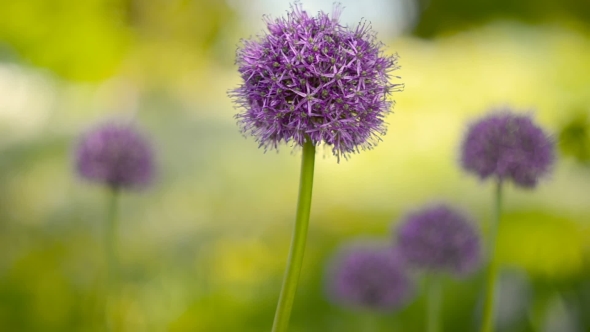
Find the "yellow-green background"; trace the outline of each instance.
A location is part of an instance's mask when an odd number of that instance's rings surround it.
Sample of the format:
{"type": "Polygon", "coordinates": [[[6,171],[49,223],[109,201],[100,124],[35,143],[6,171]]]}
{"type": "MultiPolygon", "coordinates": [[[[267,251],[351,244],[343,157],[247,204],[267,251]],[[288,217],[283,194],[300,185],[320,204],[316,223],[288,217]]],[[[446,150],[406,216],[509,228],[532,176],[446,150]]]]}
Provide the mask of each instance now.
{"type": "MultiPolygon", "coordinates": [[[[149,136],[156,150],[158,173],[154,186],[144,192],[124,194],[121,199],[119,244],[122,267],[122,289],[117,308],[124,331],[269,331],[288,249],[296,201],[299,162],[298,151],[284,145],[279,153],[260,151],[252,138],[241,137],[233,116],[236,112],[225,92],[240,83],[233,56],[240,39],[256,35],[262,27],[260,16],[271,2],[278,14],[288,9],[288,2],[233,0],[0,0],[0,331],[102,331],[105,266],[101,240],[108,194],[103,188],[80,180],[73,171],[73,149],[80,134],[97,122],[113,118],[134,119],[149,136]]],[[[394,226],[405,212],[433,201],[447,201],[472,214],[484,235],[491,215],[491,186],[461,172],[458,166],[458,146],[468,124],[494,106],[510,106],[533,115],[560,146],[566,143],[560,133],[567,124],[590,111],[590,9],[585,0],[551,1],[484,1],[432,0],[430,4],[399,0],[406,12],[380,12],[380,8],[367,8],[382,19],[374,25],[392,30],[378,32],[390,51],[399,53],[404,91],[393,95],[397,103],[388,120],[390,129],[378,147],[337,163],[327,147],[318,151],[309,241],[292,320],[292,331],[365,331],[366,321],[373,318],[382,331],[423,331],[425,303],[421,290],[405,310],[375,317],[334,306],[325,299],[323,287],[326,262],[337,247],[358,239],[392,240],[394,226]]],[[[534,192],[508,188],[499,240],[499,250],[504,267],[499,331],[590,331],[590,167],[575,158],[560,155],[552,173],[534,192]]],[[[445,280],[444,326],[446,331],[475,331],[478,325],[484,269],[467,280],[445,280]]],[[[579,135],[567,144],[590,148],[590,137],[579,135]]],[[[320,7],[330,12],[329,2],[320,7]]]]}

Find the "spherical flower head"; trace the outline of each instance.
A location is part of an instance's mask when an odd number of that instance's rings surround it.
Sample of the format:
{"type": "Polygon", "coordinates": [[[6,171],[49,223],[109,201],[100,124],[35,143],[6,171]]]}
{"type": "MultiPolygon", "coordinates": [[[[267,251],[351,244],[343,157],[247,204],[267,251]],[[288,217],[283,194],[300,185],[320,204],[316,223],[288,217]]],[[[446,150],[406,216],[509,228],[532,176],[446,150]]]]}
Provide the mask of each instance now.
{"type": "Polygon", "coordinates": [[[85,133],[80,141],[76,151],[76,168],[81,177],[91,181],[105,184],[115,189],[121,189],[142,188],[149,184],[153,178],[154,172],[154,164],[152,150],[145,138],[136,131],[132,126],[112,123],[107,123],[96,127],[85,133]]]}
{"type": "Polygon", "coordinates": [[[476,174],[482,179],[490,177],[495,177],[500,180],[511,180],[515,185],[525,188],[534,188],[540,178],[548,174],[554,162],[554,144],[540,127],[534,123],[530,116],[515,114],[507,110],[495,112],[472,124],[469,129],[463,141],[461,151],[461,164],[466,171],[476,174]]]}
{"type": "Polygon", "coordinates": [[[337,255],[330,267],[326,278],[328,295],[333,302],[342,305],[362,309],[377,311],[388,311],[401,307],[406,304],[413,294],[414,287],[400,260],[390,248],[380,247],[364,247],[357,246],[345,248],[337,255]]]}
{"type": "Polygon", "coordinates": [[[470,274],[479,267],[481,257],[480,238],[469,219],[461,213],[445,205],[434,205],[408,215],[399,227],[397,234],[397,249],[400,255],[408,266],[426,270],[430,272],[447,272],[459,276],[470,274]]]}
{"type": "Polygon", "coordinates": [[[392,102],[387,99],[393,91],[400,90],[402,85],[389,83],[390,73],[397,68],[397,56],[384,55],[384,46],[376,40],[376,35],[367,23],[361,22],[353,29],[340,25],[338,20],[342,8],[335,4],[332,16],[320,11],[316,16],[311,16],[297,3],[291,7],[286,17],[275,19],[266,18],[268,32],[256,39],[244,41],[242,46],[238,49],[236,62],[243,81],[239,87],[229,93],[241,111],[236,117],[243,132],[254,136],[262,148],[277,148],[280,142],[302,144],[309,139],[315,146],[323,142],[331,147],[334,154],[338,157],[373,147],[386,131],[384,116],[391,111],[392,102]]]}

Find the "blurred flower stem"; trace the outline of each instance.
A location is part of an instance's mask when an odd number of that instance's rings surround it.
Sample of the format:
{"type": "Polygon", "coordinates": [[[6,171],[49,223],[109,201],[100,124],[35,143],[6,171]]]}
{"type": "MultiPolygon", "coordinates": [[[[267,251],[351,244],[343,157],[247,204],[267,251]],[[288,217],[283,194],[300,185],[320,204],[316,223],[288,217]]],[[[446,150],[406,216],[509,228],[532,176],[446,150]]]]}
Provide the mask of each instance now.
{"type": "Polygon", "coordinates": [[[118,210],[119,189],[114,186],[109,187],[107,209],[107,218],[105,227],[104,242],[104,246],[107,262],[107,298],[105,312],[105,324],[108,331],[119,331],[116,317],[116,313],[118,292],[118,269],[117,238],[118,220],[117,216],[118,210]]]}
{"type": "Polygon", "coordinates": [[[376,332],[380,331],[380,327],[379,316],[378,316],[373,312],[368,312],[361,314],[360,321],[360,329],[357,331],[370,332],[376,332]]]}
{"type": "Polygon", "coordinates": [[[440,323],[440,312],[442,297],[442,288],[441,281],[439,276],[433,273],[429,277],[427,281],[427,332],[441,332],[440,323]]]}
{"type": "Polygon", "coordinates": [[[308,137],[303,145],[298,203],[294,231],[281,291],[275,315],[272,332],[282,332],[287,331],[291,312],[296,292],[304,255],[309,222],[311,204],[313,181],[315,157],[315,146],[309,137],[308,137]]]}
{"type": "Polygon", "coordinates": [[[494,197],[494,202],[493,219],[490,228],[490,245],[489,250],[490,256],[490,266],[489,266],[484,306],[482,325],[481,332],[492,332],[494,329],[494,323],[495,309],[494,311],[496,281],[498,273],[498,261],[496,253],[496,240],[500,221],[502,202],[502,179],[497,179],[494,197]]]}

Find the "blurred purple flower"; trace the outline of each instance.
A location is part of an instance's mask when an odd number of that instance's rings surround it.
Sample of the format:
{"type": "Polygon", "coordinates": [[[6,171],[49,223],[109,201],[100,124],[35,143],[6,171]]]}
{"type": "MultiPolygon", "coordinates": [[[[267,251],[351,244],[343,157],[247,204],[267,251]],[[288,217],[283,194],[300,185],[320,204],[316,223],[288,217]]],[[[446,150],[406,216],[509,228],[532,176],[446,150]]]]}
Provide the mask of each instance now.
{"type": "Polygon", "coordinates": [[[131,126],[111,123],[107,123],[93,128],[83,136],[76,150],[76,166],[79,174],[90,181],[102,183],[116,189],[120,188],[127,189],[144,187],[150,183],[154,174],[154,163],[151,149],[147,141],[131,126]]]}
{"type": "Polygon", "coordinates": [[[526,188],[534,188],[540,178],[549,172],[554,162],[554,145],[545,132],[527,115],[520,115],[512,113],[508,110],[504,110],[492,114],[471,125],[462,143],[461,156],[461,162],[464,169],[468,172],[474,173],[483,179],[493,176],[501,180],[512,180],[516,185],[526,188]]]}
{"type": "Polygon", "coordinates": [[[329,298],[336,303],[347,306],[379,311],[386,311],[395,309],[404,306],[414,293],[414,286],[400,261],[390,247],[346,247],[336,257],[328,270],[326,282],[329,298]]]}
{"type": "Polygon", "coordinates": [[[332,16],[320,11],[314,18],[304,11],[299,3],[295,3],[286,17],[275,19],[266,18],[268,32],[256,40],[246,40],[237,52],[237,63],[243,82],[237,89],[230,91],[230,96],[242,111],[236,117],[243,132],[254,136],[262,148],[277,148],[280,142],[293,142],[301,146],[309,136],[315,146],[323,142],[330,146],[337,157],[372,148],[387,130],[383,119],[393,105],[387,98],[392,92],[401,90],[402,85],[389,83],[390,73],[397,69],[397,56],[384,55],[384,45],[376,40],[376,34],[367,22],[361,22],[353,29],[340,25],[338,21],[342,8],[335,4],[332,16]]]}
{"type": "Polygon", "coordinates": [[[478,234],[467,217],[445,205],[435,205],[408,215],[399,227],[397,234],[397,249],[405,262],[409,266],[432,271],[443,271],[452,273],[456,275],[466,275],[476,270],[479,266],[481,257],[480,238],[478,234]]]}

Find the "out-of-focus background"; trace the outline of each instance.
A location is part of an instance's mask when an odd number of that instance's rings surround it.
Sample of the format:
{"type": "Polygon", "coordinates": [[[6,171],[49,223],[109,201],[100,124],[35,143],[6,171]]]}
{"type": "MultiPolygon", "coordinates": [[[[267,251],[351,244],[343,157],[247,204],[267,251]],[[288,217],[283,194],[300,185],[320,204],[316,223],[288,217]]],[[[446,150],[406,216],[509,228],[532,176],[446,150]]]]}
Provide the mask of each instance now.
{"type": "MultiPolygon", "coordinates": [[[[114,118],[134,121],[148,134],[156,150],[159,170],[155,185],[146,191],[124,194],[120,202],[120,246],[122,285],[118,310],[125,331],[269,331],[291,236],[297,190],[299,157],[290,147],[264,154],[252,138],[241,137],[233,117],[236,112],[225,92],[240,83],[233,57],[240,39],[257,35],[264,29],[262,14],[283,15],[290,5],[286,0],[0,0],[0,331],[101,331],[105,264],[101,239],[108,197],[105,189],[80,180],[73,170],[72,151],[80,134],[95,123],[114,118]]],[[[326,263],[337,247],[360,238],[392,242],[392,230],[403,214],[433,200],[451,202],[472,215],[484,235],[490,218],[491,186],[461,172],[458,166],[458,146],[467,124],[485,113],[490,107],[508,105],[533,114],[559,144],[559,159],[552,175],[533,192],[508,188],[499,239],[502,270],[498,331],[590,332],[590,3],[586,0],[344,0],[343,22],[353,25],[363,17],[369,20],[390,51],[399,53],[404,91],[393,96],[397,103],[389,118],[389,131],[377,148],[338,163],[327,149],[319,151],[308,247],[292,320],[292,331],[362,331],[367,314],[337,307],[326,300],[323,284],[326,263]]],[[[474,331],[479,326],[484,271],[464,280],[445,279],[444,328],[449,331],[474,331]]],[[[374,318],[383,331],[420,331],[424,329],[425,296],[419,289],[417,297],[403,310],[374,318]]],[[[332,0],[301,0],[307,11],[332,11],[332,0]]]]}

